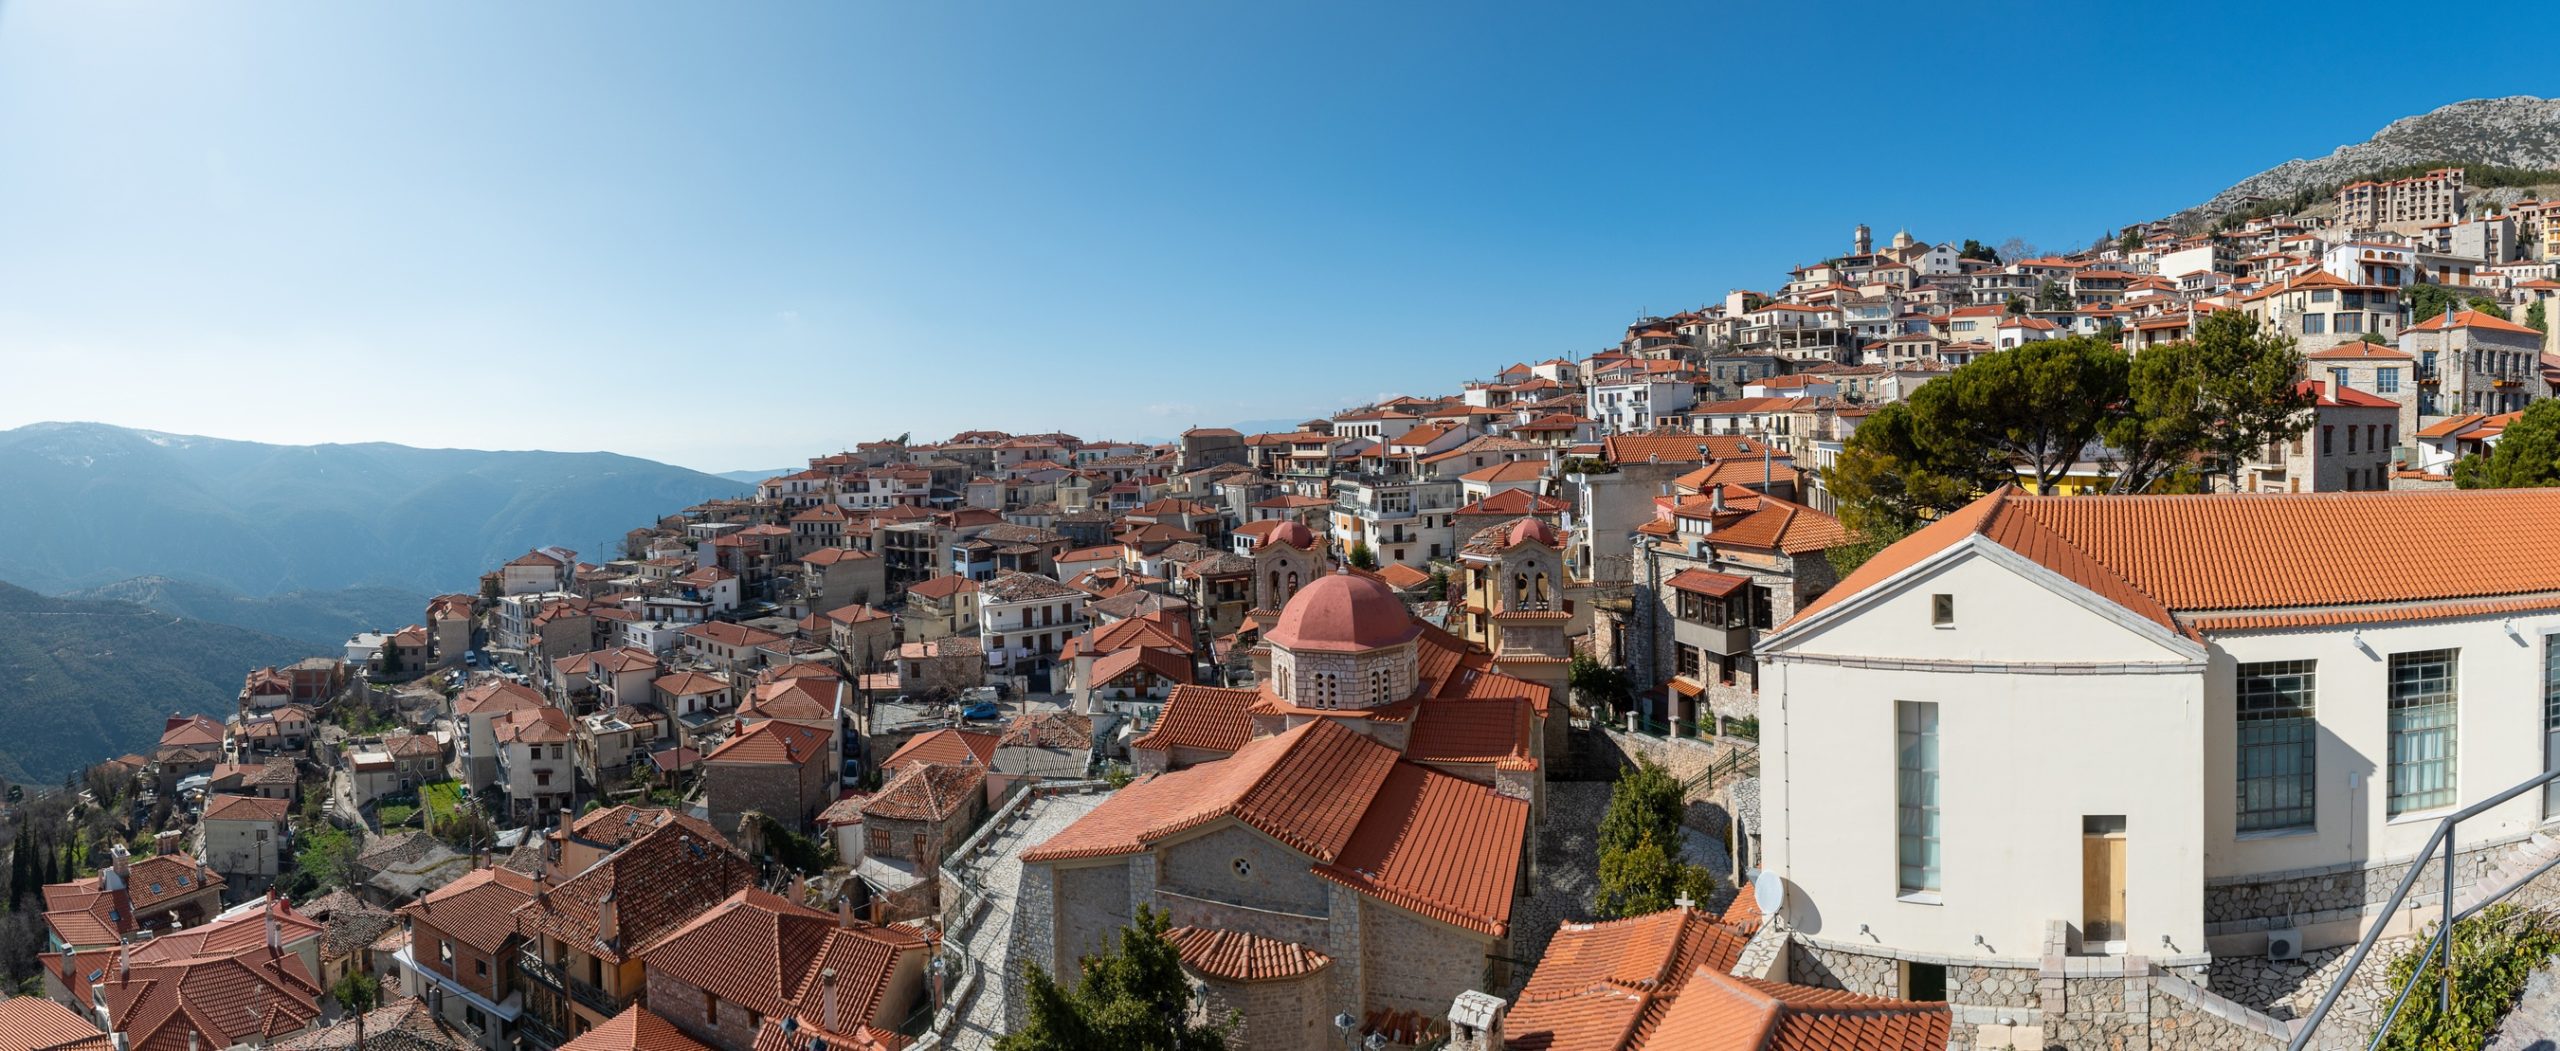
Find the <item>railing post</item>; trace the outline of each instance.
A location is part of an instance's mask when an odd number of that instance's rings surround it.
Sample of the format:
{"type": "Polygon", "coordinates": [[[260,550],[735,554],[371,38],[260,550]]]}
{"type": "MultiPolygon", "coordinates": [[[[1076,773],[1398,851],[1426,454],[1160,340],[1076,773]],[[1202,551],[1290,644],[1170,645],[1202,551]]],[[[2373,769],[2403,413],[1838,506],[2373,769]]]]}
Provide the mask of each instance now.
{"type": "Polygon", "coordinates": [[[2451,953],[2453,948],[2454,898],[2454,866],[2459,818],[2448,823],[2445,844],[2443,920],[2444,946],[2441,957],[2442,979],[2440,994],[2440,1017],[2449,1017],[2451,1013],[2452,972],[2451,953]]]}

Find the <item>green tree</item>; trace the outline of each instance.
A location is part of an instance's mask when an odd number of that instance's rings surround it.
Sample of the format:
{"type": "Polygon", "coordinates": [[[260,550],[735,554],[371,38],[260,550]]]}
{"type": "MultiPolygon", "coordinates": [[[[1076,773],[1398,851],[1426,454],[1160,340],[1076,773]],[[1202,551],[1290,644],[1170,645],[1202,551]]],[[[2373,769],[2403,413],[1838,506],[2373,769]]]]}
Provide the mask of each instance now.
{"type": "Polygon", "coordinates": [[[2200,355],[2192,343],[2178,342],[2147,349],[2129,361],[2125,401],[2108,413],[2098,433],[2113,456],[2109,462],[2111,493],[2128,494],[2154,492],[2172,479],[2192,472],[2195,451],[2200,448],[2210,422],[2202,415],[2204,378],[2198,363],[2200,355]]]}
{"type": "Polygon", "coordinates": [[[1990,476],[2009,463],[2032,478],[2036,492],[2050,494],[2096,435],[2110,408],[2124,398],[2128,358],[2121,352],[2094,337],[2079,336],[2033,342],[1983,358],[1919,388],[1908,401],[1923,429],[1923,441],[1942,446],[1981,466],[1981,475],[1990,476]]]}
{"type": "Polygon", "coordinates": [[[2026,298],[2013,295],[2006,300],[2005,307],[2005,314],[2024,314],[2028,309],[2030,304],[2026,298]]]}
{"type": "Polygon", "coordinates": [[[2560,400],[2542,400],[2530,404],[2519,418],[2508,423],[2499,438],[2486,455],[2473,454],[2456,463],[2453,474],[2456,487],[2470,489],[2518,488],[2560,485],[2560,400]]]}
{"type": "Polygon", "coordinates": [[[1683,897],[1702,904],[1714,888],[1713,876],[1702,867],[1679,862],[1676,853],[1680,838],[1680,821],[1685,808],[1684,787],[1666,768],[1642,758],[1637,765],[1623,772],[1612,788],[1609,806],[1598,829],[1599,887],[1593,908],[1606,919],[1658,912],[1683,897]]]}
{"type": "Polygon", "coordinates": [[[2121,252],[2130,253],[2141,249],[2145,243],[2141,233],[2137,230],[2129,228],[2122,232],[2116,241],[2117,247],[2121,252]]]}
{"type": "Polygon", "coordinates": [[[1365,541],[1355,541],[1348,554],[1348,562],[1352,567],[1367,570],[1375,570],[1379,563],[1375,554],[1365,541]]]}
{"type": "Polygon", "coordinates": [[[2196,370],[2200,401],[2198,410],[2204,421],[2201,448],[2211,456],[2230,487],[2236,489],[2240,467],[2250,455],[2273,442],[2289,440],[2308,429],[2311,396],[2298,385],[2303,361],[2291,337],[2268,334],[2255,321],[2235,310],[2210,312],[2194,324],[2192,368],[2196,370]]]}
{"type": "Polygon", "coordinates": [[[2423,283],[2407,286],[2402,291],[2402,296],[2410,311],[2413,324],[2426,321],[2455,307],[2460,300],[2454,291],[2441,285],[2423,283]]]}
{"type": "Polygon", "coordinates": [[[1586,709],[1596,712],[1607,710],[1612,712],[1625,708],[1633,696],[1632,684],[1623,667],[1603,664],[1589,654],[1577,652],[1572,657],[1569,666],[1569,690],[1583,701],[1586,709]]]}
{"type": "Polygon", "coordinates": [[[2001,262],[1999,255],[1996,251],[1974,239],[1965,239],[1958,253],[1959,258],[1977,260],[1997,265],[2001,262]]]}
{"type": "Polygon", "coordinates": [[[328,991],[349,1014],[363,1014],[381,1003],[381,983],[372,976],[350,969],[328,991]]]}
{"type": "Polygon", "coordinates": [[[1952,379],[1952,375],[1922,386],[1908,400],[1878,407],[1858,428],[1823,478],[1837,499],[1842,524],[1863,536],[1882,537],[1906,534],[1930,518],[1963,506],[1981,493],[2015,481],[2014,471],[1989,449],[1946,440],[1936,422],[1939,395],[1929,395],[1930,389],[1952,379]]]}
{"type": "Polygon", "coordinates": [[[2527,309],[2524,324],[2540,332],[2549,332],[2544,300],[2536,299],[2527,309]]]}
{"type": "Polygon", "coordinates": [[[1090,955],[1081,960],[1082,976],[1074,990],[1064,989],[1036,962],[1024,961],[1029,1012],[1026,1024],[994,1045],[1000,1051],[1224,1051],[1234,1020],[1199,1026],[1190,1022],[1192,994],[1174,946],[1167,937],[1168,915],[1142,904],[1133,923],[1121,929],[1117,950],[1090,955]]]}
{"type": "Polygon", "coordinates": [[[2483,296],[2473,296],[2467,300],[2466,306],[2471,310],[2504,320],[2509,320],[2509,314],[2494,298],[2483,296]]]}
{"type": "Polygon", "coordinates": [[[2035,303],[2037,309],[2047,311],[2067,311],[2073,308],[2071,293],[2060,281],[2047,277],[2038,287],[2035,303]]]}
{"type": "Polygon", "coordinates": [[[2426,942],[2394,959],[2388,970],[2388,988],[2396,990],[2414,980],[2421,984],[2409,994],[2381,1046],[2392,1051],[2469,1051],[2485,1046],[2498,1029],[2501,1019],[2516,1003],[2533,971],[2560,951],[2560,934],[2548,915],[2501,902],[2455,924],[2449,942],[2454,971],[2450,1013],[2443,1010],[2438,999],[2441,960],[2426,952],[2426,942]]]}

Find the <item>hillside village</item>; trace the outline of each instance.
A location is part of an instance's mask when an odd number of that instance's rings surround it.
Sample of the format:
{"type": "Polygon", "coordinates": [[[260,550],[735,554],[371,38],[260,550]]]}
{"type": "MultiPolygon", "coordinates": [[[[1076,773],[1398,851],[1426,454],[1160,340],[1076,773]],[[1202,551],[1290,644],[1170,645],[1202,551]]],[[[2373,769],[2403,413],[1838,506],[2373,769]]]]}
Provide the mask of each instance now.
{"type": "Polygon", "coordinates": [[[938,441],[871,441],[630,530],[616,551],[529,550],[337,653],[247,670],[232,712],[170,714],[155,746],[11,802],[16,997],[0,1004],[12,1046],[150,1051],[339,1048],[805,1051],[986,1046],[1038,1022],[1028,963],[1063,982],[1159,918],[1199,1020],[1239,1049],[1984,1049],[2361,1047],[2390,1007],[2385,962],[2420,945],[2441,905],[2550,905],[2560,793],[2542,788],[2560,689],[2560,552],[2536,541],[2560,515],[2560,489],[2458,489],[2454,474],[2560,390],[2548,312],[2560,288],[2560,201],[2481,205],[2448,168],[2341,187],[2316,217],[2270,211],[2194,232],[2145,223],[2083,251],[2008,259],[1979,244],[1855,231],[1839,252],[1697,309],[1633,320],[1604,350],[1513,363],[1267,434],[1194,426],[1166,445],[976,429],[938,441]],[[2079,448],[2059,478],[1977,489],[1900,540],[1865,551],[1830,483],[1866,419],[1973,364],[2079,336],[2140,356],[2189,340],[2221,313],[2299,353],[2292,435],[2201,476],[2200,491],[2103,496],[2122,450],[2079,448]],[[1612,786],[1645,775],[1670,786],[1657,862],[1708,876],[1632,910],[1619,901],[1612,786]]]}

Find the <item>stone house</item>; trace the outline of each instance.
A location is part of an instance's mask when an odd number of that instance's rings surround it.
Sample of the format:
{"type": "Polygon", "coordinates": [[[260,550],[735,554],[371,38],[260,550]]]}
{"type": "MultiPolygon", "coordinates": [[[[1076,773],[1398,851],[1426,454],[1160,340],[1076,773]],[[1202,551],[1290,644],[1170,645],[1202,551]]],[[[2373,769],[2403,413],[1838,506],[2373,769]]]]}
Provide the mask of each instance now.
{"type": "Polygon", "coordinates": [[[800,587],[803,606],[812,609],[830,609],[885,601],[888,595],[885,560],[878,555],[848,547],[826,547],[809,552],[800,558],[800,587]]]}
{"type": "Polygon", "coordinates": [[[518,931],[514,913],[533,899],[541,887],[536,878],[503,867],[476,869],[396,911],[409,925],[409,944],[392,955],[403,979],[402,993],[441,1004],[441,1017],[483,1034],[484,1047],[499,1051],[515,1046],[523,1019],[524,997],[516,989],[523,937],[518,931]]]}
{"type": "Polygon", "coordinates": [[[850,909],[833,916],[759,890],[741,891],[641,950],[651,1009],[694,1039],[719,1051],[752,1051],[769,1023],[787,1020],[853,1041],[897,1030],[924,997],[931,942],[908,927],[876,927],[852,920],[850,909]],[[761,961],[758,967],[738,967],[741,960],[761,961]]]}
{"type": "Polygon", "coordinates": [[[2414,357],[2420,391],[2418,412],[2425,417],[2471,413],[2496,414],[2521,410],[2545,389],[2541,373],[2542,334],[2532,328],[2482,312],[2467,309],[2448,311],[2411,327],[2399,340],[2399,350],[2414,357]]]}
{"type": "Polygon", "coordinates": [[[198,853],[206,866],[223,875],[235,895],[246,896],[263,890],[281,869],[280,860],[289,848],[287,822],[292,804],[286,799],[236,795],[216,795],[208,800],[201,817],[198,853]]]}
{"type": "Polygon", "coordinates": [[[641,950],[754,882],[754,864],[727,841],[706,837],[695,823],[676,821],[653,828],[572,875],[546,885],[543,893],[516,910],[515,927],[529,940],[515,979],[515,991],[522,995],[526,1035],[545,1046],[555,1046],[611,1020],[645,991],[641,950]]]}
{"type": "Polygon", "coordinates": [[[988,810],[985,767],[920,763],[906,766],[865,800],[862,809],[863,849],[854,869],[875,894],[886,901],[886,913],[891,919],[936,914],[939,908],[938,871],[942,859],[966,837],[988,810]]]}
{"type": "Polygon", "coordinates": [[[900,614],[902,638],[908,643],[927,642],[953,636],[966,636],[974,641],[978,633],[977,581],[955,574],[945,574],[916,582],[904,588],[905,601],[900,614]]]}
{"type": "Polygon", "coordinates": [[[835,797],[839,775],[830,760],[831,734],[824,730],[777,719],[757,723],[732,736],[704,757],[701,765],[712,825],[723,830],[737,830],[741,814],[756,811],[797,831],[804,830],[835,797]]]}

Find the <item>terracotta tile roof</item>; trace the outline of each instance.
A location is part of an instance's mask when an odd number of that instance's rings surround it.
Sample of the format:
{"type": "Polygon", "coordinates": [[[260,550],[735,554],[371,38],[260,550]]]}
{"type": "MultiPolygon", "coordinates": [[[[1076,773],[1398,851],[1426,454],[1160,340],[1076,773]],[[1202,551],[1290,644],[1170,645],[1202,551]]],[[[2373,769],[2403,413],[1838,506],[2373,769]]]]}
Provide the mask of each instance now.
{"type": "Polygon", "coordinates": [[[2460,328],[2475,328],[2529,336],[2539,340],[2543,334],[2531,328],[2475,309],[2445,312],[2408,328],[2408,332],[2437,332],[2460,328]]]}
{"type": "Polygon", "coordinates": [[[1254,982],[1300,977],[1328,967],[1333,960],[1329,955],[1302,945],[1237,931],[1185,926],[1168,930],[1166,938],[1174,944],[1184,967],[1206,976],[1233,982],[1254,982]]]}
{"type": "Polygon", "coordinates": [[[1952,1018],[1947,1004],[1888,1000],[1840,991],[1734,976],[1717,969],[1699,967],[1661,1020],[1644,1047],[1700,1051],[1938,1051],[1949,1046],[1952,1018]]]}
{"type": "Polygon", "coordinates": [[[560,1051],[712,1051],[685,1034],[672,1023],[635,1004],[613,1018],[562,1045],[560,1051]]]}
{"type": "Polygon", "coordinates": [[[828,731],[771,718],[732,736],[702,758],[705,764],[781,765],[800,766],[825,755],[829,736],[828,731]]]}
{"type": "Polygon", "coordinates": [[[2347,360],[2373,360],[2406,361],[2413,360],[2412,356],[2387,345],[2356,341],[2304,354],[2305,359],[2326,361],[2347,360]]]}
{"type": "Polygon", "coordinates": [[[1431,763],[1495,763],[1510,769],[1535,769],[1527,744],[1536,736],[1536,714],[1530,702],[1518,699],[1493,699],[1420,705],[1403,754],[1409,761],[1431,763]]]}
{"type": "Polygon", "coordinates": [[[493,726],[494,735],[499,742],[531,745],[565,743],[572,737],[573,721],[565,711],[547,706],[542,708],[514,711],[498,717],[493,726]]]}
{"type": "MultiPolygon", "coordinates": [[[[1647,1047],[1652,1030],[1699,968],[1727,971],[1737,962],[1753,927],[1724,924],[1700,910],[1676,908],[1637,917],[1597,923],[1560,924],[1506,1020],[1509,1047],[1518,1051],[1614,1051],[1647,1047]]],[[[1651,1044],[1668,1050],[1675,1045],[1651,1044]]]]}
{"type": "Polygon", "coordinates": [[[1163,679],[1177,684],[1190,682],[1194,676],[1193,664],[1186,652],[1153,646],[1121,649],[1104,656],[1094,662],[1090,679],[1092,685],[1098,686],[1112,683],[1142,667],[1163,679]]]}
{"type": "Polygon", "coordinates": [[[1491,788],[1411,763],[1397,762],[1367,802],[1365,814],[1332,863],[1315,866],[1318,875],[1426,917],[1500,937],[1506,933],[1530,809],[1525,801],[1504,796],[1491,788]]]}
{"type": "MultiPolygon", "coordinates": [[[[1431,573],[1400,563],[1392,563],[1379,570],[1380,578],[1391,587],[1400,591],[1407,590],[1428,582],[1431,578],[1431,573]]],[[[1505,492],[1519,492],[1519,490],[1509,490],[1505,492]]]]}
{"type": "Polygon", "coordinates": [[[2560,591],[2560,565],[2535,536],[2560,510],[2560,490],[2535,489],[2067,498],[2025,496],[2005,487],[1889,546],[1789,623],[1804,620],[1978,533],[2155,622],[2178,628],[2177,616],[2218,611],[2368,606],[2521,596],[2560,591]],[[2302,536],[2351,536],[2378,549],[2400,552],[2394,559],[2350,566],[2302,555],[2297,543],[2302,536]]]}
{"type": "Polygon", "coordinates": [[[354,1051],[359,1047],[372,1051],[475,1051],[480,1045],[468,1034],[445,1023],[420,997],[401,997],[362,1015],[360,1027],[357,1018],[342,1015],[338,1023],[269,1045],[271,1051],[354,1051]]]}
{"type": "Polygon", "coordinates": [[[1084,749],[1091,747],[1093,730],[1091,717],[1070,712],[1051,711],[1017,716],[1006,724],[999,743],[1001,747],[1084,749]]]}
{"type": "Polygon", "coordinates": [[[752,719],[829,720],[834,718],[839,681],[831,678],[796,677],[757,685],[749,699],[737,709],[741,717],[752,719]]]}
{"type": "Polygon", "coordinates": [[[830,1037],[829,1043],[858,1047],[884,1040],[889,1035],[869,1025],[886,1011],[901,1014],[911,1005],[887,1002],[892,988],[902,974],[921,971],[936,942],[908,927],[858,925],[833,927],[792,987],[790,997],[800,1005],[796,1016],[801,1031],[830,1037]],[[834,983],[834,1009],[830,1018],[826,986],[831,976],[834,983]]]}
{"type": "Polygon", "coordinates": [[[2297,390],[2310,398],[2315,406],[2327,408],[2373,408],[2398,409],[2398,403],[2375,394],[2344,386],[2339,387],[2332,393],[2324,382],[2307,380],[2297,384],[2297,390]]]}
{"type": "Polygon", "coordinates": [[[162,747],[185,746],[218,747],[226,737],[223,724],[201,714],[182,717],[174,717],[167,721],[160,742],[162,747]]]}
{"type": "Polygon", "coordinates": [[[466,689],[455,698],[454,709],[457,714],[468,715],[505,712],[547,706],[547,701],[540,693],[527,686],[500,678],[487,678],[466,689]]]}
{"type": "Polygon", "coordinates": [[[398,910],[398,914],[429,925],[484,952],[497,953],[518,931],[514,913],[533,898],[537,885],[532,877],[503,868],[476,869],[398,910]]]}
{"type": "Polygon", "coordinates": [[[836,927],[836,918],[757,889],[741,890],[637,953],[651,976],[662,974],[763,1014],[783,1013],[788,1007],[788,998],[836,927]]]}
{"type": "Polygon", "coordinates": [[[216,820],[273,823],[281,823],[292,810],[292,803],[287,799],[240,795],[216,795],[206,805],[201,819],[208,821],[216,820]]]}
{"type": "Polygon", "coordinates": [[[650,831],[516,910],[516,929],[530,937],[538,932],[562,939],[609,961],[620,962],[632,948],[649,943],[754,881],[754,866],[734,847],[725,842],[707,842],[688,825],[673,824],[650,831]],[[614,914],[615,938],[600,938],[601,908],[609,898],[614,914]]]}
{"type": "Polygon", "coordinates": [[[1244,746],[1251,738],[1251,719],[1249,707],[1258,695],[1257,691],[1185,684],[1172,688],[1153,728],[1131,741],[1132,748],[1167,749],[1181,747],[1232,753],[1244,746]]]}
{"type": "Polygon", "coordinates": [[[105,982],[110,1028],[125,1036],[129,1051],[184,1051],[193,1039],[208,1047],[264,1042],[300,1031],[320,1019],[319,988],[297,953],[271,954],[262,946],[246,954],[223,957],[200,957],[161,964],[137,964],[121,977],[111,977],[105,982]]]}
{"type": "Polygon", "coordinates": [[[669,823],[683,825],[698,837],[727,844],[728,838],[704,820],[671,808],[645,807],[621,804],[588,813],[574,822],[569,830],[572,838],[588,844],[616,849],[669,823]]]}
{"type": "Polygon", "coordinates": [[[690,625],[682,632],[687,636],[720,645],[736,647],[749,647],[762,646],[781,641],[782,635],[736,623],[712,621],[690,625]]]}
{"type": "Polygon", "coordinates": [[[1729,596],[1750,584],[1750,578],[1693,568],[1679,570],[1664,583],[1674,589],[1714,597],[1729,596]]]}
{"type": "Polygon", "coordinates": [[[1571,506],[1559,498],[1541,495],[1524,489],[1507,489],[1460,507],[1455,513],[1462,515],[1504,515],[1509,516],[1561,514],[1571,506]]]}
{"type": "Polygon", "coordinates": [[[972,797],[982,795],[987,769],[982,766],[955,766],[925,763],[909,763],[869,797],[863,808],[866,817],[935,822],[946,820],[969,804],[972,797]]]}
{"type": "Polygon", "coordinates": [[[1000,734],[992,731],[963,728],[945,728],[914,736],[880,763],[882,771],[894,774],[912,763],[991,766],[1000,734]]]}
{"type": "Polygon", "coordinates": [[[1120,790],[1094,811],[1024,855],[1026,862],[1133,852],[1157,840],[1224,818],[1236,819],[1322,862],[1334,861],[1350,838],[1368,801],[1396,762],[1394,750],[1327,720],[1314,720],[1280,734],[1251,741],[1226,759],[1152,777],[1120,790]]]}
{"type": "Polygon", "coordinates": [[[0,1001],[0,1049],[7,1051],[106,1051],[112,1044],[93,1022],[59,1003],[39,996],[16,996],[0,1001]]]}

